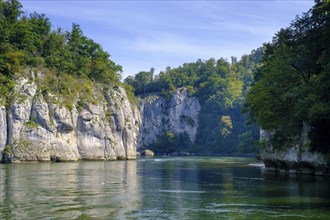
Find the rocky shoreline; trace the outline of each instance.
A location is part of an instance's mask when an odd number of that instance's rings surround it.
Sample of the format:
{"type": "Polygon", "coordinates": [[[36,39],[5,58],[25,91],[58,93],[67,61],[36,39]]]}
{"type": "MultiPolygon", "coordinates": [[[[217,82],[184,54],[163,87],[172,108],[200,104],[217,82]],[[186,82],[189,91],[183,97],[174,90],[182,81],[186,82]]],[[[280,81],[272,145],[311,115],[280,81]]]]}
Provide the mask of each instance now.
{"type": "MultiPolygon", "coordinates": [[[[267,171],[289,174],[305,174],[319,176],[330,176],[330,157],[324,154],[317,152],[310,152],[308,145],[308,126],[304,125],[304,128],[301,136],[297,140],[295,144],[291,148],[285,149],[274,149],[271,145],[267,145],[262,148],[260,154],[260,158],[265,165],[267,171]]],[[[268,140],[272,133],[262,130],[260,132],[260,140],[268,140]]]]}
{"type": "Polygon", "coordinates": [[[137,151],[152,143],[166,130],[170,130],[177,134],[186,132],[193,143],[197,132],[200,105],[197,99],[189,96],[185,89],[179,89],[172,94],[171,99],[167,100],[160,96],[155,96],[140,100],[140,107],[130,102],[124,88],[115,85],[109,88],[103,88],[101,96],[96,98],[98,102],[89,102],[79,103],[79,99],[72,100],[73,106],[69,108],[60,104],[61,97],[42,93],[36,82],[38,77],[43,77],[43,73],[35,73],[31,71],[25,74],[30,77],[18,77],[13,93],[15,94],[10,106],[0,105],[0,161],[4,163],[13,162],[50,162],[89,160],[127,160],[136,159],[137,151]],[[193,125],[189,124],[182,119],[183,115],[194,121],[193,125]]]}

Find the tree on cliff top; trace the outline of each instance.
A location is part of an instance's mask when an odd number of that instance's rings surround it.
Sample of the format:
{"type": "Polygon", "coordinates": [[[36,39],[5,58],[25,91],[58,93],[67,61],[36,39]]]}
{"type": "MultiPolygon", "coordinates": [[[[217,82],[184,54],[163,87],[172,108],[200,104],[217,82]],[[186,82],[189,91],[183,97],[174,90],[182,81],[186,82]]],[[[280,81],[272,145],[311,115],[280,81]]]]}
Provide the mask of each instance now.
{"type": "MultiPolygon", "coordinates": [[[[216,60],[212,58],[204,61],[198,60],[192,63],[186,63],[177,68],[169,68],[152,78],[152,72],[140,72],[134,76],[130,76],[125,79],[126,83],[134,87],[136,95],[144,96],[148,93],[155,92],[162,95],[166,98],[170,98],[174,90],[183,87],[187,89],[189,95],[197,97],[201,104],[201,110],[199,116],[199,123],[196,141],[197,146],[193,147],[196,153],[206,154],[252,153],[257,151],[254,143],[258,138],[258,128],[254,125],[245,125],[246,116],[240,113],[245,94],[253,79],[252,73],[258,64],[262,53],[262,48],[253,51],[250,55],[246,55],[239,61],[235,58],[230,62],[223,58],[216,60]]],[[[157,152],[161,148],[160,145],[164,147],[163,151],[169,150],[170,145],[165,141],[159,141],[156,143],[157,149],[151,148],[157,152]]],[[[167,136],[165,132],[161,139],[167,136]]]]}
{"type": "Polygon", "coordinates": [[[78,24],[73,24],[71,31],[64,32],[60,29],[52,30],[51,22],[45,15],[34,13],[27,15],[22,12],[22,6],[18,0],[7,0],[9,1],[0,0],[0,85],[1,83],[0,92],[1,96],[6,98],[14,83],[13,78],[14,74],[19,72],[26,67],[45,67],[55,72],[58,78],[64,74],[68,74],[76,78],[80,78],[92,80],[101,83],[116,83],[119,81],[122,68],[110,59],[110,54],[103,50],[101,46],[85,36],[80,28],[78,24]]]}

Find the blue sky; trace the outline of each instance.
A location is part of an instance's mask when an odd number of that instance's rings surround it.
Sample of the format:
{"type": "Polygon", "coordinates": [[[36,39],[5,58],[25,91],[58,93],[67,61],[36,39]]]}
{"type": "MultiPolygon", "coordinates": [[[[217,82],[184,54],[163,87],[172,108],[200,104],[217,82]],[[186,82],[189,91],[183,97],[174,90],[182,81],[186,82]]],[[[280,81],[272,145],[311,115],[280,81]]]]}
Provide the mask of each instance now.
{"type": "Polygon", "coordinates": [[[302,1],[296,0],[281,1],[269,0],[236,0],[232,1],[224,0],[197,1],[193,0],[162,1],[158,0],[152,1],[121,1],[105,0],[101,1],[89,0],[21,0],[25,11],[43,13],[50,18],[54,27],[61,27],[65,30],[70,30],[72,23],[78,23],[86,36],[101,44],[103,48],[111,54],[111,59],[123,67],[123,79],[128,75],[133,75],[142,70],[149,70],[153,66],[157,73],[164,70],[168,66],[173,68],[189,62],[194,62],[198,59],[206,60],[212,57],[216,59],[222,57],[230,59],[231,56],[239,57],[261,46],[264,42],[268,42],[280,28],[288,26],[295,16],[307,11],[314,5],[313,0],[306,0],[302,1]]]}

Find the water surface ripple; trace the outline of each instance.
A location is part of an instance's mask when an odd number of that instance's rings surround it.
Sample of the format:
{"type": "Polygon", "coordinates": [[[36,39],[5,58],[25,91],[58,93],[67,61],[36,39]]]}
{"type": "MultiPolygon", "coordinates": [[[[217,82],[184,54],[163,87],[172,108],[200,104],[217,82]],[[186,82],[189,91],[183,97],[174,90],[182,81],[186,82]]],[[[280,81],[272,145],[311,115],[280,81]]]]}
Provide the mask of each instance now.
{"type": "Polygon", "coordinates": [[[216,157],[170,157],[168,158],[141,158],[135,161],[89,162],[66,163],[14,164],[0,164],[0,219],[170,219],[314,219],[330,219],[330,181],[321,177],[290,175],[276,175],[267,173],[260,162],[250,158],[216,157]]]}

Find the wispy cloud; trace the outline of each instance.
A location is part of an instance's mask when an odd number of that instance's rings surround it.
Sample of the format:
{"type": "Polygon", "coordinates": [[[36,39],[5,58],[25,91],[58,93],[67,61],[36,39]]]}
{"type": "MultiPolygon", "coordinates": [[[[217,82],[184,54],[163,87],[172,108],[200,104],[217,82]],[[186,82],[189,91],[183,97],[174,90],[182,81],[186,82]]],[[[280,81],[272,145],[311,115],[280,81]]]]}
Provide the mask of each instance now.
{"type": "Polygon", "coordinates": [[[270,40],[274,33],[282,27],[287,26],[296,15],[306,11],[313,5],[313,1],[190,1],[42,1],[22,0],[23,7],[30,12],[36,11],[47,15],[55,26],[61,26],[68,30],[73,22],[80,24],[85,34],[99,43],[112,55],[113,60],[124,67],[124,75],[131,74],[154,67],[158,70],[163,70],[168,66],[176,67],[186,62],[193,62],[199,58],[203,59],[236,56],[240,56],[270,40]]]}

